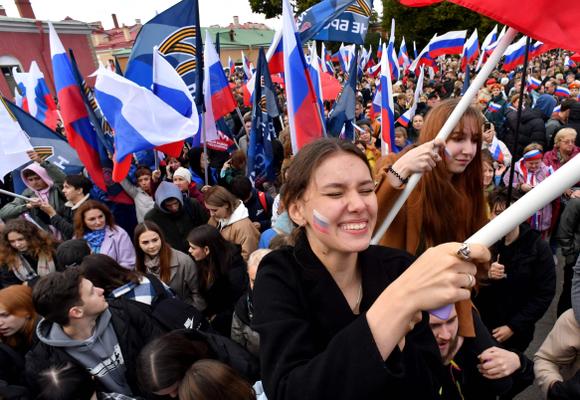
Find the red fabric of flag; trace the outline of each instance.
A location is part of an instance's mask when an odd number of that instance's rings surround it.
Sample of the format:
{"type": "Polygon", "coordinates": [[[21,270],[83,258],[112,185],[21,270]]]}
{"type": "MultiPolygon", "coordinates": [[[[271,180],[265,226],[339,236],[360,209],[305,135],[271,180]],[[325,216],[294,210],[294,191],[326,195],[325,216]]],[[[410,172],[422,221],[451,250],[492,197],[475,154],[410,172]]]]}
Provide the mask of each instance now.
{"type": "MultiPolygon", "coordinates": [[[[525,2],[525,12],[522,12],[522,2],[501,0],[448,0],[451,2],[469,9],[515,29],[533,38],[556,47],[580,52],[580,7],[570,0],[529,0],[525,2]]],[[[443,0],[399,0],[401,4],[414,7],[421,7],[439,3],[443,0]]]]}

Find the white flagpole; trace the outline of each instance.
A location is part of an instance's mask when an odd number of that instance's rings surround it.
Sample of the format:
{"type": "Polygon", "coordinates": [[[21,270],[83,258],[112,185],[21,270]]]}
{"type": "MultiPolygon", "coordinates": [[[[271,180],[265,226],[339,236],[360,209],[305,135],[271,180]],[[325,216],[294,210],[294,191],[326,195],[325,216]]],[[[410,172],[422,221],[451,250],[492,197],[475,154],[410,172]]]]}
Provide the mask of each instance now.
{"type": "Polygon", "coordinates": [[[27,201],[32,201],[32,198],[31,198],[14,193],[6,190],[0,189],[0,194],[2,194],[10,196],[27,201]]]}
{"type": "MultiPolygon", "coordinates": [[[[514,28],[510,28],[502,38],[497,46],[462,98],[439,132],[437,138],[445,141],[459,122],[464,113],[475,97],[497,64],[507,48],[518,32],[514,28]]],[[[370,244],[377,244],[385,233],[393,221],[407,199],[418,183],[423,174],[413,174],[403,191],[399,196],[381,225],[377,230],[370,244]]]]}

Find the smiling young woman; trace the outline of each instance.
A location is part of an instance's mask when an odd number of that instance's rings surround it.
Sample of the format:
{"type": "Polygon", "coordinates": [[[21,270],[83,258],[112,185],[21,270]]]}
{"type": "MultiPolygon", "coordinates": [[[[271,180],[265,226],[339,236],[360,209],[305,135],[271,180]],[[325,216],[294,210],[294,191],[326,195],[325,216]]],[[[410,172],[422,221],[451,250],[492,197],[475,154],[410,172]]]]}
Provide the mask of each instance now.
{"type": "MultiPolygon", "coordinates": [[[[371,171],[365,155],[351,143],[330,139],[322,139],[306,146],[297,154],[289,172],[284,197],[290,217],[297,226],[295,247],[283,247],[265,256],[260,265],[254,287],[254,328],[260,335],[260,344],[262,379],[268,398],[285,399],[320,398],[344,399],[361,398],[436,398],[437,379],[431,372],[439,360],[439,351],[421,310],[427,310],[468,297],[476,266],[455,255],[460,243],[448,244],[429,249],[414,262],[412,257],[404,251],[369,245],[377,219],[377,203],[371,171]]],[[[470,255],[475,262],[489,258],[487,249],[473,244],[470,255]]]]}

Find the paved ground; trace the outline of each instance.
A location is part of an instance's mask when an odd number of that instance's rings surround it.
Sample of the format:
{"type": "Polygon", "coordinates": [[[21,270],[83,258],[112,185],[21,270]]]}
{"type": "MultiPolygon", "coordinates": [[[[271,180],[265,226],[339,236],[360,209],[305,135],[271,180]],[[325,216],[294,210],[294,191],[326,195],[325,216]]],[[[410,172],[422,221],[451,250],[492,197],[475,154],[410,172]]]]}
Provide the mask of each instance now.
{"type": "MultiPolygon", "coordinates": [[[[556,307],[561,291],[563,271],[562,273],[563,264],[563,260],[560,256],[557,269],[557,285],[556,294],[549,309],[541,320],[536,324],[536,328],[534,338],[526,354],[531,359],[544,340],[545,338],[552,328],[556,320],[556,307]]],[[[540,400],[544,399],[540,390],[535,385],[530,387],[514,399],[518,400],[540,400]]]]}

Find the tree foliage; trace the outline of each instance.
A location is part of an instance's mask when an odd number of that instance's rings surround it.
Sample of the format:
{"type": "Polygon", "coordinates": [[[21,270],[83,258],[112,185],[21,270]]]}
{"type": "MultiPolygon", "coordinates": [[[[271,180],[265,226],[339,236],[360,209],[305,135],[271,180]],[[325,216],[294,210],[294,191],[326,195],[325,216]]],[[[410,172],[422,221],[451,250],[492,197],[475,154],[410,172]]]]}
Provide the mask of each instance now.
{"type": "MultiPolygon", "coordinates": [[[[272,18],[278,16],[282,14],[282,0],[249,0],[251,8],[254,13],[260,13],[265,14],[266,18],[272,18]]],[[[295,13],[299,14],[320,1],[321,0],[292,0],[291,3],[295,8],[295,13]]]]}
{"type": "Polygon", "coordinates": [[[390,32],[391,19],[395,17],[395,29],[397,43],[403,35],[406,40],[408,50],[412,55],[412,40],[416,41],[418,53],[423,48],[435,33],[442,34],[449,31],[468,29],[470,34],[473,29],[477,27],[480,43],[496,22],[467,9],[448,2],[443,2],[433,6],[416,8],[403,6],[396,0],[383,0],[383,16],[382,27],[385,32],[390,32]]]}

